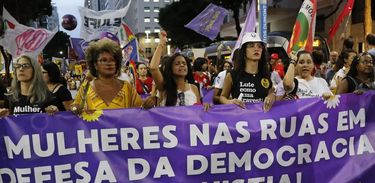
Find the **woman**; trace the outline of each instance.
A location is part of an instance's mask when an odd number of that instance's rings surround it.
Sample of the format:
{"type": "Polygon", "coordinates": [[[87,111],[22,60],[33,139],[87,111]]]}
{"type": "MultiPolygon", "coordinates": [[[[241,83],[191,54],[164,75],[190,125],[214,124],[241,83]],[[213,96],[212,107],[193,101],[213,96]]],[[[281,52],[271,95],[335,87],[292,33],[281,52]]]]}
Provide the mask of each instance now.
{"type": "MultiPolygon", "coordinates": [[[[127,108],[136,107],[142,107],[142,102],[141,98],[137,93],[135,88],[127,82],[117,79],[121,68],[122,54],[120,46],[115,42],[108,39],[102,39],[90,44],[86,51],[86,59],[88,63],[89,70],[94,79],[81,85],[73,104],[71,108],[74,113],[78,114],[82,113],[82,109],[87,111],[107,109],[127,108]]],[[[144,107],[148,108],[149,106],[147,102],[144,107]]]]}
{"type": "Polygon", "coordinates": [[[192,105],[200,103],[200,97],[198,89],[195,85],[187,82],[192,79],[191,66],[189,60],[180,54],[176,53],[170,57],[169,56],[164,64],[163,74],[159,69],[160,60],[162,51],[165,47],[166,43],[167,35],[165,31],[162,31],[160,35],[160,42],[156,49],[150,64],[150,70],[153,77],[161,99],[160,106],[179,106],[192,105]]]}
{"type": "Polygon", "coordinates": [[[59,111],[65,111],[70,109],[70,106],[73,102],[72,96],[70,92],[66,87],[66,81],[64,84],[59,68],[55,63],[46,61],[48,62],[42,62],[42,68],[43,78],[46,83],[49,90],[49,91],[53,93],[56,98],[58,103],[58,107],[59,111]]]}
{"type": "Polygon", "coordinates": [[[372,55],[367,52],[363,52],[357,57],[355,57],[350,67],[350,69],[347,75],[344,79],[341,80],[341,82],[338,87],[337,92],[338,94],[347,93],[351,93],[357,90],[362,90],[375,89],[374,82],[374,74],[373,65],[374,59],[372,55]]]}
{"type": "Polygon", "coordinates": [[[288,70],[283,80],[284,89],[287,94],[291,94],[296,96],[296,98],[303,98],[318,97],[322,96],[326,99],[330,97],[332,94],[329,88],[327,82],[323,78],[315,77],[312,75],[315,66],[313,60],[312,54],[307,51],[300,51],[296,56],[290,53],[291,59],[288,70]],[[295,76],[295,69],[298,73],[298,76],[295,76]]]}
{"type": "Polygon", "coordinates": [[[43,79],[41,68],[37,60],[29,56],[25,55],[20,55],[22,56],[18,57],[13,65],[14,71],[14,77],[12,81],[9,99],[9,109],[4,109],[4,108],[0,110],[0,118],[10,114],[16,115],[17,114],[39,113],[46,112],[50,114],[58,111],[56,99],[53,96],[49,91],[43,79]]]}
{"type": "Polygon", "coordinates": [[[330,86],[331,89],[333,93],[336,93],[337,88],[342,79],[345,77],[348,72],[350,68],[351,62],[352,64],[353,59],[357,54],[354,50],[350,49],[345,49],[347,50],[342,51],[336,64],[335,63],[334,71],[336,72],[331,81],[330,86]]]}
{"type": "Polygon", "coordinates": [[[148,70],[147,66],[143,63],[138,63],[140,64],[137,64],[136,68],[138,75],[138,77],[136,81],[136,87],[138,94],[142,95],[143,94],[148,94],[153,93],[155,89],[155,85],[153,80],[152,77],[147,76],[148,72],[148,70]]]}
{"type": "Polygon", "coordinates": [[[268,111],[271,107],[275,99],[274,90],[270,78],[270,74],[268,66],[268,62],[266,57],[267,53],[265,45],[257,34],[253,32],[247,32],[242,39],[238,59],[238,66],[234,70],[227,74],[220,98],[220,102],[223,104],[235,104],[245,108],[244,102],[250,102],[252,103],[264,101],[264,111],[268,111]],[[228,98],[231,93],[233,99],[228,98]]]}

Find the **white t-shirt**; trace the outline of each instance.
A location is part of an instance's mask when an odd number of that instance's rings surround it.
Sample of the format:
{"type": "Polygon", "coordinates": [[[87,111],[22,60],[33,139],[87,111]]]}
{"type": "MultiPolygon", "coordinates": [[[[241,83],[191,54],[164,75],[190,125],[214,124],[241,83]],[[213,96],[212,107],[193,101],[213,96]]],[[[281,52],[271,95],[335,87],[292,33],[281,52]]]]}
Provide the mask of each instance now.
{"type": "Polygon", "coordinates": [[[332,93],[329,88],[327,83],[324,79],[317,77],[313,77],[313,79],[309,81],[307,81],[304,79],[296,78],[298,81],[298,87],[296,93],[296,94],[298,97],[299,98],[305,98],[318,97],[322,96],[323,93],[327,93],[328,92],[332,94],[332,93]]]}
{"type": "Polygon", "coordinates": [[[335,88],[337,87],[337,83],[340,81],[337,81],[339,76],[341,79],[345,77],[346,77],[345,70],[347,69],[344,67],[340,69],[333,77],[333,78],[330,83],[330,87],[335,88]]]}
{"type": "Polygon", "coordinates": [[[282,83],[282,80],[277,71],[272,71],[271,76],[271,80],[273,84],[274,87],[276,88],[281,81],[282,83]]]}
{"type": "Polygon", "coordinates": [[[225,71],[221,71],[217,76],[215,79],[214,83],[214,87],[220,89],[224,88],[223,87],[223,85],[225,81],[227,70],[223,70],[225,71]]]}
{"type": "Polygon", "coordinates": [[[127,74],[123,72],[121,72],[119,77],[118,75],[118,79],[123,81],[127,81],[127,82],[131,83],[131,79],[128,74],[127,74]]]}

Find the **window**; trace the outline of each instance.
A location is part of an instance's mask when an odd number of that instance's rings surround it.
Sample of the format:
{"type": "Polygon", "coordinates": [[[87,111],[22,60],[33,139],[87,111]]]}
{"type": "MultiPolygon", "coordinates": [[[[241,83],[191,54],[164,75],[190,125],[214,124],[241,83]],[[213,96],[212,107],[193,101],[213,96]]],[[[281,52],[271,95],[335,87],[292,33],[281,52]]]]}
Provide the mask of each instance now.
{"type": "Polygon", "coordinates": [[[144,2],[150,2],[150,0],[144,0],[144,2]]]}
{"type": "Polygon", "coordinates": [[[144,12],[147,12],[145,13],[150,12],[150,7],[144,7],[144,12]]]}
{"type": "Polygon", "coordinates": [[[160,39],[159,38],[155,38],[154,41],[155,43],[159,43],[160,41],[160,39]]]}
{"type": "Polygon", "coordinates": [[[159,7],[154,7],[154,12],[157,13],[159,12],[159,7]]]}
{"type": "Polygon", "coordinates": [[[154,18],[154,22],[158,23],[159,21],[159,19],[158,18],[154,18]]]}
{"type": "Polygon", "coordinates": [[[151,54],[151,48],[145,48],[145,52],[148,54],[151,54]]]}
{"type": "Polygon", "coordinates": [[[147,38],[145,39],[145,43],[151,43],[151,39],[147,38]]]}
{"type": "Polygon", "coordinates": [[[171,1],[169,0],[164,0],[164,2],[169,3],[171,1]]]}
{"type": "Polygon", "coordinates": [[[155,33],[159,33],[160,32],[160,28],[159,27],[155,27],[154,30],[155,33]]]}
{"type": "Polygon", "coordinates": [[[150,17],[145,17],[144,20],[145,23],[150,22],[150,17]]]}
{"type": "Polygon", "coordinates": [[[151,32],[151,28],[149,27],[145,27],[145,32],[146,34],[150,34],[151,32]]]}
{"type": "Polygon", "coordinates": [[[152,0],[155,2],[159,2],[159,0],[152,0]]]}

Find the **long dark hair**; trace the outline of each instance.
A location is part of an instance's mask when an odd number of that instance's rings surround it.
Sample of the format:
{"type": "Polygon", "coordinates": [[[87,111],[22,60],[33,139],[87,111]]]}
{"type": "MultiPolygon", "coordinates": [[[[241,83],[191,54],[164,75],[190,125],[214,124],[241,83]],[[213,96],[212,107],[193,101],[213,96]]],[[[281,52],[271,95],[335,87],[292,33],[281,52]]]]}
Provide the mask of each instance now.
{"type": "Polygon", "coordinates": [[[45,71],[46,70],[49,77],[51,83],[56,84],[60,83],[61,84],[65,86],[67,85],[66,81],[64,79],[61,74],[59,67],[53,62],[49,61],[46,61],[42,63],[42,66],[45,71]]]}
{"type": "Polygon", "coordinates": [[[345,63],[345,59],[348,59],[349,57],[349,53],[357,53],[353,50],[351,49],[345,49],[347,50],[343,50],[340,54],[336,64],[335,65],[334,69],[332,69],[336,72],[337,72],[343,67],[345,63]]]}
{"type": "Polygon", "coordinates": [[[194,78],[193,78],[191,62],[188,58],[179,53],[176,53],[167,59],[165,63],[165,67],[163,72],[164,84],[164,89],[166,92],[166,106],[175,106],[177,102],[177,85],[174,79],[172,71],[173,63],[175,59],[179,56],[183,56],[186,61],[187,66],[188,70],[185,79],[188,83],[193,84],[194,82],[194,78]]]}
{"type": "MultiPolygon", "coordinates": [[[[358,72],[357,67],[359,63],[361,57],[365,56],[369,55],[372,59],[373,61],[374,59],[374,55],[373,57],[370,53],[366,52],[364,52],[360,54],[354,58],[349,70],[347,76],[350,76],[354,78],[358,75],[358,72]]],[[[369,77],[371,78],[374,78],[374,73],[373,71],[369,77]]]]}
{"type": "MultiPolygon", "coordinates": [[[[266,46],[262,43],[262,48],[263,46],[261,57],[258,64],[258,74],[263,78],[271,79],[270,78],[270,70],[269,70],[267,65],[268,61],[268,55],[266,46]]],[[[240,76],[245,73],[246,63],[246,58],[245,60],[246,54],[247,44],[249,44],[250,43],[245,43],[241,48],[239,52],[238,59],[238,67],[235,67],[234,70],[236,70],[239,74],[240,76]]]]}

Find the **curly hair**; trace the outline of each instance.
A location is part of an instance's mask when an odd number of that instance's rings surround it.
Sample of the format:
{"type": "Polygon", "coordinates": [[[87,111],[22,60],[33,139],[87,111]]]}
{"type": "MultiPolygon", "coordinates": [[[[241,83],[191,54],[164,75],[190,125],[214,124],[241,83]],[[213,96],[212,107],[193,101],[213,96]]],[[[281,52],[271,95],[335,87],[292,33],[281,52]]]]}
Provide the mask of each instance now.
{"type": "Polygon", "coordinates": [[[122,59],[122,51],[119,45],[115,42],[111,40],[107,39],[101,39],[101,40],[94,42],[90,43],[89,46],[86,50],[85,56],[89,67],[90,72],[94,77],[98,77],[98,73],[95,67],[95,65],[97,62],[101,53],[107,52],[113,55],[114,58],[116,62],[116,71],[117,75],[120,72],[122,59]]]}

